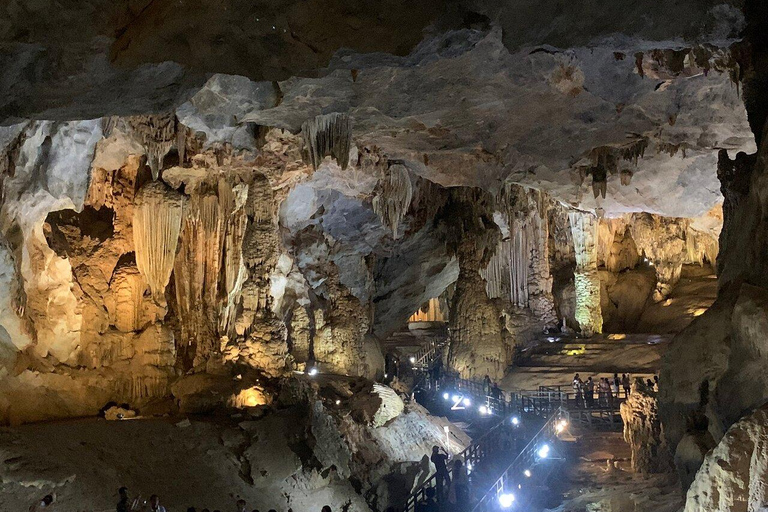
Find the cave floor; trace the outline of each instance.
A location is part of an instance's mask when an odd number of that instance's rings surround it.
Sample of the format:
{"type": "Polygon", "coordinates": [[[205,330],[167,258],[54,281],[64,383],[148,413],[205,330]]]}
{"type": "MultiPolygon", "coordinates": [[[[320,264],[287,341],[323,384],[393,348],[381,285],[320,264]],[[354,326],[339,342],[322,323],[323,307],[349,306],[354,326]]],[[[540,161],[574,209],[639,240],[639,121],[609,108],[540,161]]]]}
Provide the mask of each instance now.
{"type": "Polygon", "coordinates": [[[514,366],[510,367],[500,385],[505,391],[526,390],[534,390],[541,386],[564,386],[569,387],[575,373],[579,373],[583,381],[590,377],[612,377],[614,373],[630,373],[632,377],[651,378],[659,369],[661,357],[673,335],[645,334],[613,334],[595,336],[590,338],[562,338],[558,339],[543,337],[539,343],[527,351],[514,366]]]}
{"type": "Polygon", "coordinates": [[[563,443],[566,454],[566,462],[558,473],[549,478],[551,494],[562,496],[562,502],[556,506],[543,509],[555,512],[566,512],[590,510],[598,510],[602,512],[674,512],[680,509],[685,499],[675,474],[643,475],[631,472],[630,449],[619,432],[599,432],[574,430],[572,441],[563,443]]]}

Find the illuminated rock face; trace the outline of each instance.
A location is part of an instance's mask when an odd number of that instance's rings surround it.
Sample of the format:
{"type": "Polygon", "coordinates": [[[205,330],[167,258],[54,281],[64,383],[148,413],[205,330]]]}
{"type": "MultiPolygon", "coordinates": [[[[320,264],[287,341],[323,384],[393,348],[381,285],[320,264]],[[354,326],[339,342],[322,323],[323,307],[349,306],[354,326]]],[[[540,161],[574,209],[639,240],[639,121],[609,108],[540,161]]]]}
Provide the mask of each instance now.
{"type": "Polygon", "coordinates": [[[768,475],[768,447],[765,442],[768,437],[768,411],[762,407],[730,427],[716,447],[707,454],[687,493],[685,512],[723,512],[737,510],[757,511],[764,507],[768,496],[764,482],[768,475]]]}
{"type": "Polygon", "coordinates": [[[267,1],[269,16],[225,3],[217,9],[191,9],[161,2],[148,6],[93,0],[87,5],[99,18],[86,26],[79,7],[69,6],[59,14],[72,23],[51,22],[48,8],[28,17],[2,7],[3,66],[19,80],[0,82],[0,257],[0,283],[10,291],[0,299],[0,389],[10,389],[0,409],[0,422],[93,413],[108,400],[125,400],[136,406],[171,392],[182,374],[225,375],[240,367],[274,379],[310,365],[335,373],[371,377],[382,374],[381,340],[403,327],[409,316],[430,298],[450,296],[451,364],[465,376],[502,375],[515,349],[573,316],[584,334],[601,332],[599,263],[615,274],[645,255],[657,268],[656,298],[666,297],[692,253],[713,260],[718,244],[690,235],[696,220],[721,202],[714,171],[718,147],[732,152],[754,148],[738,86],[740,49],[730,46],[744,24],[740,11],[730,4],[659,6],[643,0],[632,17],[578,2],[546,17],[536,8],[521,6],[513,17],[495,5],[434,5],[403,13],[401,4],[347,6],[334,1],[284,5],[267,1]],[[574,307],[556,304],[552,268],[569,273],[574,307]],[[617,221],[604,257],[596,227],[598,217],[617,221]],[[164,45],[157,44],[156,20],[164,20],[164,45]]]}
{"type": "Polygon", "coordinates": [[[576,265],[574,277],[576,299],[575,318],[579,325],[583,334],[587,336],[602,332],[602,316],[600,306],[600,282],[597,267],[597,220],[594,215],[583,212],[574,211],[569,213],[569,217],[574,246],[576,265]]]}
{"type": "Polygon", "coordinates": [[[621,405],[620,410],[624,428],[623,433],[625,441],[630,445],[632,452],[631,464],[634,471],[642,473],[654,473],[672,471],[672,461],[665,440],[658,412],[658,404],[656,393],[642,382],[642,378],[633,382],[631,394],[621,405]]]}

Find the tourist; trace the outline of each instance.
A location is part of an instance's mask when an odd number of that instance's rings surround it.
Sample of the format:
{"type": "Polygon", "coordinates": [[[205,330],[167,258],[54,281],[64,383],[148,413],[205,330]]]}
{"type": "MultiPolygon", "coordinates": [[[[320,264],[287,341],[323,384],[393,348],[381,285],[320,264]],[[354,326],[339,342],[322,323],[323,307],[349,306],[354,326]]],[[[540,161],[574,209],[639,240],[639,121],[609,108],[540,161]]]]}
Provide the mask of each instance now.
{"type": "Polygon", "coordinates": [[[503,402],[503,393],[501,389],[499,388],[498,383],[493,383],[493,388],[492,386],[491,394],[492,398],[498,402],[503,402]]]}
{"type": "Polygon", "coordinates": [[[127,487],[122,487],[118,489],[119,500],[116,506],[116,512],[129,512],[136,509],[138,498],[129,503],[128,491],[127,487]]]}
{"type": "Polygon", "coordinates": [[[628,374],[622,374],[622,385],[624,389],[625,394],[625,398],[628,398],[630,394],[631,388],[631,382],[630,378],[628,374]]]}
{"type": "Polygon", "coordinates": [[[455,460],[452,470],[453,482],[453,487],[457,512],[466,512],[469,504],[468,491],[468,487],[469,483],[467,469],[460,458],[455,460]]]}
{"type": "Polygon", "coordinates": [[[167,512],[165,507],[160,505],[160,501],[158,495],[154,494],[150,496],[149,505],[150,506],[149,510],[152,512],[167,512]]]}
{"type": "Polygon", "coordinates": [[[441,378],[442,368],[442,355],[440,351],[438,351],[435,356],[435,358],[430,369],[430,374],[432,381],[433,388],[437,389],[439,383],[441,378]]]}
{"type": "Polygon", "coordinates": [[[603,407],[607,405],[607,390],[609,386],[606,378],[600,378],[598,385],[598,406],[603,407]]]}
{"type": "Polygon", "coordinates": [[[619,378],[617,373],[614,373],[614,375],[612,381],[613,387],[612,391],[615,397],[618,398],[620,393],[620,390],[621,382],[619,378]]]}
{"type": "Polygon", "coordinates": [[[578,372],[574,377],[572,382],[572,386],[575,393],[576,407],[583,407],[584,398],[583,397],[583,389],[584,385],[582,380],[580,378],[578,372]]]}
{"type": "Polygon", "coordinates": [[[444,490],[449,489],[450,487],[451,480],[447,469],[446,462],[449,457],[448,453],[444,450],[440,453],[441,449],[437,446],[433,446],[432,453],[430,460],[434,464],[436,471],[436,479],[438,500],[442,499],[444,495],[444,490]]]}
{"type": "Polygon", "coordinates": [[[238,499],[236,503],[236,512],[247,512],[246,509],[246,501],[243,499],[238,499]]]}
{"type": "Polygon", "coordinates": [[[613,407],[614,401],[614,395],[612,390],[612,386],[610,380],[607,378],[605,378],[606,395],[607,399],[607,406],[613,407]]]}
{"type": "MultiPolygon", "coordinates": [[[[436,491],[434,487],[430,487],[425,490],[425,499],[416,504],[415,512],[438,512],[439,508],[435,498],[436,491]]],[[[325,507],[322,511],[325,512],[325,507]]]]}
{"type": "Polygon", "coordinates": [[[587,380],[585,384],[585,392],[586,406],[590,408],[594,406],[594,395],[595,383],[591,375],[587,380]]]}
{"type": "Polygon", "coordinates": [[[483,389],[485,396],[490,396],[491,386],[492,388],[492,382],[488,374],[486,374],[483,380],[483,389]]]}
{"type": "Polygon", "coordinates": [[[646,380],[646,386],[648,387],[649,391],[653,391],[654,389],[654,383],[650,378],[646,380]]]}
{"type": "Polygon", "coordinates": [[[322,507],[321,512],[332,512],[332,510],[330,506],[326,505],[322,507]]]}
{"type": "Polygon", "coordinates": [[[659,376],[655,374],[653,378],[655,386],[655,391],[659,391],[659,376]]]}
{"type": "Polygon", "coordinates": [[[32,512],[50,507],[54,501],[54,496],[50,494],[43,496],[41,501],[37,503],[30,506],[29,511],[32,512]]]}

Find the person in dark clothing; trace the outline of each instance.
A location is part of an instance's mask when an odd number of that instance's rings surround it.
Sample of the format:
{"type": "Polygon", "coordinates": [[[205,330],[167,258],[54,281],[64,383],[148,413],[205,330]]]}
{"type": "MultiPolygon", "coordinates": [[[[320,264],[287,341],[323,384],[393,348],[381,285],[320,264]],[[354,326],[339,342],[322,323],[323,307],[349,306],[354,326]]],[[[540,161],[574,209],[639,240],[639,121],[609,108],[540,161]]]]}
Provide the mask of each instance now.
{"type": "Polygon", "coordinates": [[[322,507],[321,512],[332,512],[332,510],[330,506],[326,505],[322,507]]]}
{"type": "Polygon", "coordinates": [[[468,510],[469,502],[469,496],[468,489],[469,483],[467,470],[461,459],[457,459],[454,463],[452,470],[454,490],[456,501],[456,508],[457,512],[465,512],[468,510]]]}
{"type": "Polygon", "coordinates": [[[492,388],[492,382],[489,375],[486,374],[483,380],[483,389],[484,393],[486,396],[490,396],[491,386],[492,388]]]}
{"type": "Polygon", "coordinates": [[[433,387],[436,389],[440,381],[442,370],[442,353],[438,352],[432,365],[431,370],[431,378],[433,383],[433,387]]]}
{"type": "Polygon", "coordinates": [[[436,491],[434,487],[430,487],[425,490],[425,499],[418,503],[415,508],[416,512],[438,512],[439,508],[436,499],[435,500],[436,491]]]}
{"type": "Polygon", "coordinates": [[[631,389],[631,384],[629,376],[626,374],[622,374],[622,380],[621,378],[623,389],[624,387],[625,397],[627,398],[629,397],[631,389]]]}
{"type": "Polygon", "coordinates": [[[433,446],[432,453],[430,459],[436,469],[436,476],[437,494],[438,500],[442,500],[445,490],[449,489],[451,481],[447,468],[446,461],[448,460],[449,456],[445,450],[441,450],[438,446],[433,446]]]}
{"type": "Polygon", "coordinates": [[[658,375],[654,375],[653,380],[654,380],[655,388],[656,391],[659,391],[659,377],[658,375]]]}
{"type": "Polygon", "coordinates": [[[118,489],[119,500],[116,506],[116,512],[129,512],[135,508],[134,506],[136,501],[135,499],[133,504],[131,503],[128,495],[128,491],[127,487],[122,487],[118,489]]]}
{"type": "Polygon", "coordinates": [[[595,383],[592,377],[590,375],[584,385],[584,394],[586,402],[586,406],[590,408],[594,406],[594,395],[595,383]]]}

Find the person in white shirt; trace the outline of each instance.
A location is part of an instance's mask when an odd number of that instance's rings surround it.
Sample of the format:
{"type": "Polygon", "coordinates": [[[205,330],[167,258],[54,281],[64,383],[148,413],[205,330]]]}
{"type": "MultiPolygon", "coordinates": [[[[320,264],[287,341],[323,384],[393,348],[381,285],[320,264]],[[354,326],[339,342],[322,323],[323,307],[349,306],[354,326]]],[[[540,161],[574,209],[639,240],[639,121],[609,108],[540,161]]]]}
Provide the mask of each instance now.
{"type": "Polygon", "coordinates": [[[167,512],[165,507],[160,504],[159,497],[153,494],[150,498],[149,503],[149,510],[152,512],[167,512]]]}

